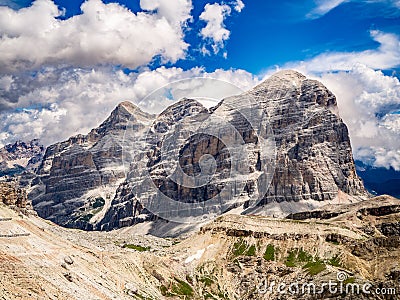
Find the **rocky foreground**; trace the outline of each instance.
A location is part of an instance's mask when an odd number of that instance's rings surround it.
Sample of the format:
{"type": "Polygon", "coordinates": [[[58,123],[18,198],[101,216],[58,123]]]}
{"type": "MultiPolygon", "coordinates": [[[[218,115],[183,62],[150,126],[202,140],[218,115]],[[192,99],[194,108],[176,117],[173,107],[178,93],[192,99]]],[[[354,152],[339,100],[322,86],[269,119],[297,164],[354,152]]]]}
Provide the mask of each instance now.
{"type": "Polygon", "coordinates": [[[87,232],[75,229],[66,229],[33,215],[26,216],[0,203],[0,299],[339,299],[398,299],[400,271],[400,204],[397,199],[386,196],[382,196],[354,204],[324,206],[313,212],[291,214],[285,219],[256,216],[223,215],[184,239],[159,238],[145,234],[138,225],[107,232],[87,232]],[[314,284],[318,293],[328,281],[345,287],[350,285],[349,292],[337,290],[334,294],[326,289],[315,295],[309,285],[302,293],[302,284],[314,284]],[[292,291],[296,292],[295,284],[299,285],[299,292],[291,295],[288,287],[292,284],[292,291]],[[359,294],[351,293],[350,287],[360,287],[359,294]],[[279,292],[276,286],[286,284],[285,292],[279,292]],[[386,295],[381,295],[376,292],[386,291],[386,295]],[[362,292],[363,286],[369,293],[362,292]]]}

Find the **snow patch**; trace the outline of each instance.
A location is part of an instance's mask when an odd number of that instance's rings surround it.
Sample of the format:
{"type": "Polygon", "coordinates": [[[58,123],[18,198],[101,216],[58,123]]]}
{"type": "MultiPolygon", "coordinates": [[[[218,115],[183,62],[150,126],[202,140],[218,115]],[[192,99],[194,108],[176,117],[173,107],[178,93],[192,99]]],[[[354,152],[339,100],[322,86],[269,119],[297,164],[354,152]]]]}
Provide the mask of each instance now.
{"type": "Polygon", "coordinates": [[[195,254],[190,256],[186,259],[184,263],[187,264],[188,264],[194,260],[197,260],[201,258],[205,251],[205,247],[204,249],[198,250],[195,254]]]}

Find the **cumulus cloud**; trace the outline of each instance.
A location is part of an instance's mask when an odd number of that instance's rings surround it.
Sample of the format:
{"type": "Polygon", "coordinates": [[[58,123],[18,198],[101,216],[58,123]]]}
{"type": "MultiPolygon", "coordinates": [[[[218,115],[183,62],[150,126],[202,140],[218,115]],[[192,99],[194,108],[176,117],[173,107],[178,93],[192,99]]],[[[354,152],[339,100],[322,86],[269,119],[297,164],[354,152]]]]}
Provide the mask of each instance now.
{"type": "Polygon", "coordinates": [[[140,4],[145,11],[135,13],[116,3],[105,4],[99,0],[88,0],[81,5],[82,14],[76,15],[65,20],[59,18],[63,13],[52,0],[35,0],[31,6],[15,11],[8,7],[0,7],[0,71],[14,71],[29,68],[36,68],[43,65],[64,64],[79,66],[87,66],[99,64],[107,64],[122,65],[130,68],[134,68],[149,63],[155,56],[159,56],[165,61],[174,62],[184,57],[188,44],[184,42],[182,25],[189,19],[192,6],[190,0],[182,0],[176,1],[172,4],[164,0],[142,0],[140,4]]]}
{"type": "MultiPolygon", "coordinates": [[[[38,137],[46,145],[62,140],[79,133],[85,134],[102,122],[119,102],[129,100],[153,112],[157,112],[160,105],[152,106],[142,101],[150,92],[165,85],[169,82],[187,78],[200,77],[214,78],[227,81],[237,85],[244,90],[253,86],[259,81],[251,74],[242,70],[217,70],[211,73],[207,73],[201,68],[195,68],[185,71],[179,68],[171,68],[161,67],[154,70],[144,70],[138,74],[134,73],[126,74],[124,72],[105,67],[90,70],[79,68],[45,68],[27,78],[26,74],[13,76],[9,92],[3,95],[3,101],[7,101],[10,110],[0,113],[1,127],[0,144],[12,142],[18,139],[27,140],[38,137]],[[20,91],[16,101],[12,100],[15,91],[20,91]]],[[[226,96],[223,92],[218,96],[222,97],[226,96]]]]}
{"type": "MultiPolygon", "coordinates": [[[[207,42],[207,45],[210,45],[215,55],[224,48],[225,42],[229,39],[230,35],[230,31],[225,26],[224,22],[227,17],[231,15],[232,8],[237,12],[241,12],[245,5],[241,0],[236,0],[238,1],[231,2],[230,5],[226,4],[221,4],[217,3],[211,4],[206,4],[202,13],[200,14],[199,19],[205,22],[206,26],[202,28],[200,32],[200,36],[207,42]]],[[[204,55],[210,55],[210,52],[204,44],[201,49],[201,53],[204,55]]],[[[227,55],[225,51],[223,54],[226,59],[227,55]]]]}
{"type": "Polygon", "coordinates": [[[234,7],[235,10],[240,13],[243,9],[245,6],[246,5],[242,2],[244,1],[238,0],[237,1],[233,3],[234,7]]]}
{"type": "Polygon", "coordinates": [[[355,158],[373,164],[373,165],[387,168],[391,166],[400,171],[400,113],[400,83],[398,79],[390,76],[386,76],[380,71],[376,71],[361,64],[357,64],[349,72],[327,73],[320,75],[319,79],[336,95],[338,103],[340,114],[347,126],[348,126],[355,158]]]}
{"type": "Polygon", "coordinates": [[[192,7],[191,1],[185,0],[177,0],[173,1],[167,0],[140,0],[140,6],[143,10],[150,11],[156,11],[159,16],[164,17],[168,20],[170,24],[174,25],[178,28],[192,18],[190,14],[192,7]]]}
{"type": "Polygon", "coordinates": [[[290,63],[285,65],[286,68],[295,68],[307,73],[313,73],[333,71],[344,71],[351,70],[355,64],[360,63],[374,69],[389,69],[400,65],[400,39],[398,35],[375,30],[371,30],[370,33],[372,39],[380,44],[378,48],[357,52],[329,52],[321,54],[307,61],[290,63]]]}

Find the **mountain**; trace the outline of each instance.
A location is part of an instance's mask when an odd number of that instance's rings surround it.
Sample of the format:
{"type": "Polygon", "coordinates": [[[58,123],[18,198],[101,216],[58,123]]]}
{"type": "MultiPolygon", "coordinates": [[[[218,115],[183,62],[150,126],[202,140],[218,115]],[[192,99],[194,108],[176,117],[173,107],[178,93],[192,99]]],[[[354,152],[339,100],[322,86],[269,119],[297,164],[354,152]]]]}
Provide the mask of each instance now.
{"type": "Polygon", "coordinates": [[[130,145],[137,137],[142,135],[153,116],[143,112],[129,102],[122,102],[114,110],[109,117],[99,126],[86,135],[76,135],[63,142],[51,145],[47,148],[41,164],[37,171],[38,177],[35,189],[29,194],[35,209],[41,217],[46,218],[64,226],[92,229],[90,221],[96,213],[98,218],[108,207],[117,187],[125,177],[126,167],[123,160],[128,158],[123,156],[122,149],[130,145]],[[131,136],[124,135],[128,126],[132,126],[133,130],[131,136]]]}
{"type": "Polygon", "coordinates": [[[27,142],[17,141],[13,144],[8,144],[0,149],[0,177],[8,175],[9,176],[15,175],[21,173],[26,170],[33,171],[38,167],[40,163],[44,153],[44,146],[40,144],[39,140],[34,139],[34,140],[27,142]]]}
{"type": "Polygon", "coordinates": [[[293,71],[281,71],[246,93],[221,100],[217,106],[207,109],[194,99],[181,99],[156,116],[148,114],[128,102],[121,103],[106,121],[87,135],[79,135],[48,147],[38,173],[40,183],[31,195],[35,197],[33,204],[39,215],[64,226],[88,229],[96,228],[106,230],[131,225],[148,220],[154,220],[155,215],[174,222],[206,221],[222,213],[235,209],[240,213],[284,216],[290,213],[318,207],[327,203],[352,202],[367,198],[367,194],[355,170],[347,128],[339,116],[335,96],[320,83],[293,71]]]}
{"type": "Polygon", "coordinates": [[[387,169],[382,167],[376,167],[368,165],[356,160],[355,162],[356,166],[357,173],[363,181],[364,185],[369,192],[375,195],[387,194],[400,199],[400,171],[397,171],[392,168],[387,169]]]}
{"type": "Polygon", "coordinates": [[[356,201],[366,197],[366,192],[355,170],[347,127],[339,117],[335,96],[320,83],[293,71],[280,71],[247,93],[222,100],[218,105],[208,111],[196,102],[185,99],[170,107],[156,118],[151,131],[149,159],[147,163],[139,159],[134,162],[128,177],[120,186],[109,210],[100,224],[101,229],[110,229],[134,224],[144,219],[149,210],[161,212],[161,217],[177,222],[206,219],[227,211],[237,206],[247,207],[249,202],[259,202],[256,208],[247,209],[244,213],[284,216],[291,212],[318,207],[326,202],[356,201]],[[200,160],[204,154],[210,155],[216,160],[215,173],[212,181],[200,187],[192,188],[177,184],[186,180],[185,175],[196,176],[201,173],[200,160]],[[174,183],[168,171],[173,168],[177,160],[183,171],[174,183]],[[263,133],[254,132],[253,116],[270,125],[262,127],[263,133]],[[246,180],[241,182],[225,171],[233,167],[237,173],[246,175],[246,180]],[[203,124],[215,122],[216,126],[204,126],[202,133],[197,134],[199,124],[203,124]],[[247,157],[239,155],[229,161],[229,153],[247,153],[247,157]],[[237,129],[236,140],[232,140],[232,133],[237,129]],[[267,152],[263,151],[262,136],[266,145],[267,152]],[[236,142],[240,139],[244,142],[244,147],[236,142]],[[189,105],[196,109],[192,110],[184,109],[189,105]],[[268,146],[273,142],[273,146],[268,154],[268,146]],[[223,191],[224,199],[217,197],[223,191]],[[190,202],[194,202],[198,205],[186,205],[190,202]],[[224,123],[217,120],[229,120],[224,123]],[[177,201],[168,201],[168,197],[177,201]],[[163,151],[168,151],[163,157],[163,151]]]}

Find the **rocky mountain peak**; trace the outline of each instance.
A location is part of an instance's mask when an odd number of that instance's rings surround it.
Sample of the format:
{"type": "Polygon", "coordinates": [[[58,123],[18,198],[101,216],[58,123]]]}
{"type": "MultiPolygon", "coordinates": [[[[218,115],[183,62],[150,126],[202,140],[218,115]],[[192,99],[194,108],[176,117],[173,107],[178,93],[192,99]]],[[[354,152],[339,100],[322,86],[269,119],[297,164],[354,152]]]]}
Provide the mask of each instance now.
{"type": "Polygon", "coordinates": [[[33,169],[37,167],[43,155],[44,151],[44,146],[40,144],[39,140],[35,139],[27,142],[19,140],[12,144],[8,144],[0,149],[0,176],[5,175],[11,175],[19,173],[27,169],[33,169]]]}
{"type": "Polygon", "coordinates": [[[30,149],[43,148],[38,139],[34,139],[32,140],[27,142],[19,140],[12,144],[8,144],[4,146],[4,148],[7,152],[16,154],[25,152],[30,149]]]}
{"type": "Polygon", "coordinates": [[[159,114],[154,122],[154,131],[159,133],[163,133],[167,132],[172,125],[177,123],[184,119],[184,118],[194,116],[200,113],[207,113],[208,111],[201,103],[194,99],[183,98],[181,99],[165,109],[161,114],[159,114]]]}
{"type": "Polygon", "coordinates": [[[289,89],[291,90],[300,88],[303,81],[307,79],[304,75],[296,71],[292,70],[283,70],[274,74],[255,87],[253,88],[252,92],[260,92],[264,91],[265,92],[269,90],[276,89],[282,90],[283,89],[289,89]]]}
{"type": "Polygon", "coordinates": [[[131,113],[132,114],[136,112],[138,110],[140,110],[136,105],[129,101],[123,101],[118,104],[116,108],[121,109],[125,109],[131,113]]]}
{"type": "MultiPolygon", "coordinates": [[[[337,103],[336,98],[320,81],[309,79],[297,71],[289,70],[283,70],[276,73],[252,89],[249,93],[254,96],[257,100],[262,101],[268,99],[271,103],[266,105],[271,109],[282,105],[283,102],[287,103],[303,112],[309,111],[315,109],[321,106],[325,107],[338,116],[337,103]]],[[[270,110],[269,112],[273,114],[270,110]]]]}
{"type": "Polygon", "coordinates": [[[118,104],[115,109],[111,112],[110,116],[98,127],[101,128],[105,127],[110,128],[118,126],[126,126],[127,121],[138,122],[146,122],[150,119],[154,117],[154,115],[147,113],[143,111],[138,107],[129,101],[125,101],[118,104]]]}
{"type": "Polygon", "coordinates": [[[275,73],[266,80],[273,81],[280,81],[284,80],[288,81],[292,81],[296,82],[305,80],[307,78],[303,74],[297,71],[288,69],[289,70],[282,70],[275,73]]]}
{"type": "Polygon", "coordinates": [[[194,99],[183,98],[181,99],[165,109],[156,119],[162,119],[164,120],[169,119],[169,121],[174,122],[178,121],[185,117],[204,111],[208,111],[201,103],[194,99]]]}

